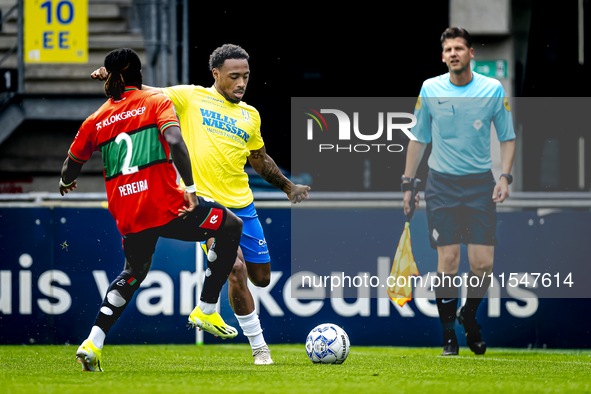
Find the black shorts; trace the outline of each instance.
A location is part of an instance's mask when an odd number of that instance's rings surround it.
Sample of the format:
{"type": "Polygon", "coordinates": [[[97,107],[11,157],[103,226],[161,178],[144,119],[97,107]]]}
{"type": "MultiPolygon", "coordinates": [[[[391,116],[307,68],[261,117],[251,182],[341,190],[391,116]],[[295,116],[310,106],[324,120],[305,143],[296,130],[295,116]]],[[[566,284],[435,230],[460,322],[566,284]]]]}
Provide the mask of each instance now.
{"type": "Polygon", "coordinates": [[[496,230],[497,215],[496,206],[492,199],[493,190],[496,184],[491,171],[484,173],[459,176],[440,173],[430,169],[425,186],[425,195],[430,241],[431,247],[435,249],[439,246],[458,244],[462,243],[466,244],[497,245],[496,230]]]}
{"type": "Polygon", "coordinates": [[[123,238],[123,246],[125,257],[130,264],[144,264],[150,260],[155,250],[156,244],[160,237],[192,242],[204,241],[216,235],[219,229],[223,229],[228,213],[225,207],[211,199],[205,199],[198,195],[199,204],[186,218],[178,217],[173,219],[167,224],[160,226],[146,229],[137,233],[126,234],[123,238]]]}

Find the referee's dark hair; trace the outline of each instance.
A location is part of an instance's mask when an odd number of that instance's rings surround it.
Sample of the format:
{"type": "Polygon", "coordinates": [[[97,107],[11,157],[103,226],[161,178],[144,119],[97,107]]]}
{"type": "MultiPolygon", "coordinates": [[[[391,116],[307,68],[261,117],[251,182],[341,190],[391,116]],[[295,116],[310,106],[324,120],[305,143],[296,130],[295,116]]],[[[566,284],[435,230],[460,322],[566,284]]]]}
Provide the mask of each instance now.
{"type": "Polygon", "coordinates": [[[440,40],[442,47],[446,39],[451,39],[459,37],[464,38],[465,41],[468,48],[472,48],[472,40],[470,35],[466,29],[459,27],[448,27],[442,34],[440,40]]]}
{"type": "Polygon", "coordinates": [[[111,97],[116,100],[120,100],[126,86],[134,86],[141,89],[142,81],[141,66],[141,62],[136,52],[129,48],[122,48],[111,51],[104,60],[104,66],[109,73],[107,80],[105,81],[104,88],[107,97],[111,97]]]}
{"type": "Polygon", "coordinates": [[[218,69],[222,66],[226,59],[242,59],[249,60],[249,56],[247,52],[241,47],[237,45],[231,44],[225,44],[215,49],[210,56],[209,61],[209,68],[211,72],[214,68],[218,69]]]}

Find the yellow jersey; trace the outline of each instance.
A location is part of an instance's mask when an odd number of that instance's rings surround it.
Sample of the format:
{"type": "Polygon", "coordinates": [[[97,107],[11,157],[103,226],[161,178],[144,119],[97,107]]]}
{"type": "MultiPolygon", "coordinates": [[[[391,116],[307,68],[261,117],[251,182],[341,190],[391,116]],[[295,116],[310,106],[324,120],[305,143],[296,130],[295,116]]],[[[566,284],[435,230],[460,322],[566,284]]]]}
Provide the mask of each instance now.
{"type": "Polygon", "coordinates": [[[248,176],[243,169],[251,150],[259,150],[264,144],[260,131],[260,115],[255,108],[242,102],[236,104],[228,101],[213,87],[207,88],[195,85],[180,85],[167,88],[162,88],[162,92],[172,100],[180,122],[182,134],[190,155],[194,181],[198,195],[209,197],[229,208],[241,208],[250,204],[254,199],[248,183],[248,176]]]}

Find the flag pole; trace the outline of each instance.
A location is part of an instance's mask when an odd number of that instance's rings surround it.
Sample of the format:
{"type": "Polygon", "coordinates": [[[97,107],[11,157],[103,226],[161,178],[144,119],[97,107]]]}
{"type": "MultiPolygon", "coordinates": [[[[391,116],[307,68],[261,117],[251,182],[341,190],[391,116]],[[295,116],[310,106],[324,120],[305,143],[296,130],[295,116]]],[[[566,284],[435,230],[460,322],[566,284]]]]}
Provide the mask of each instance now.
{"type": "Polygon", "coordinates": [[[406,215],[407,217],[407,222],[410,222],[410,220],[413,216],[415,209],[415,205],[414,201],[417,193],[418,193],[418,188],[420,185],[421,181],[419,178],[415,178],[413,181],[412,193],[410,203],[410,210],[408,214],[406,215]]]}

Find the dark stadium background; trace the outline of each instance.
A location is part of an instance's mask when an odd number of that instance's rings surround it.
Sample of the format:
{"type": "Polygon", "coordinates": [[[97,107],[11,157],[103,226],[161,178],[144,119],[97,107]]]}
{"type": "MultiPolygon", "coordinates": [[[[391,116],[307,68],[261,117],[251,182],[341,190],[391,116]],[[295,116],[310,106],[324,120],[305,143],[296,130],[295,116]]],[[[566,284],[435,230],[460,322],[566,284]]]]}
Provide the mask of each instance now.
{"type": "Polygon", "coordinates": [[[255,106],[261,112],[263,137],[269,154],[283,168],[289,170],[291,154],[290,147],[290,119],[289,106],[291,97],[390,96],[417,96],[423,78],[438,72],[437,59],[440,53],[439,36],[447,26],[448,4],[444,1],[433,2],[432,12],[421,14],[422,5],[407,2],[398,10],[394,5],[384,14],[378,8],[344,7],[332,7],[315,4],[308,7],[293,7],[265,12],[251,8],[245,9],[202,5],[195,2],[190,3],[190,15],[201,16],[191,24],[190,81],[213,81],[207,66],[209,54],[217,47],[228,42],[243,46],[251,55],[250,64],[252,76],[244,101],[255,106]],[[215,25],[197,22],[204,17],[215,25]]]}

